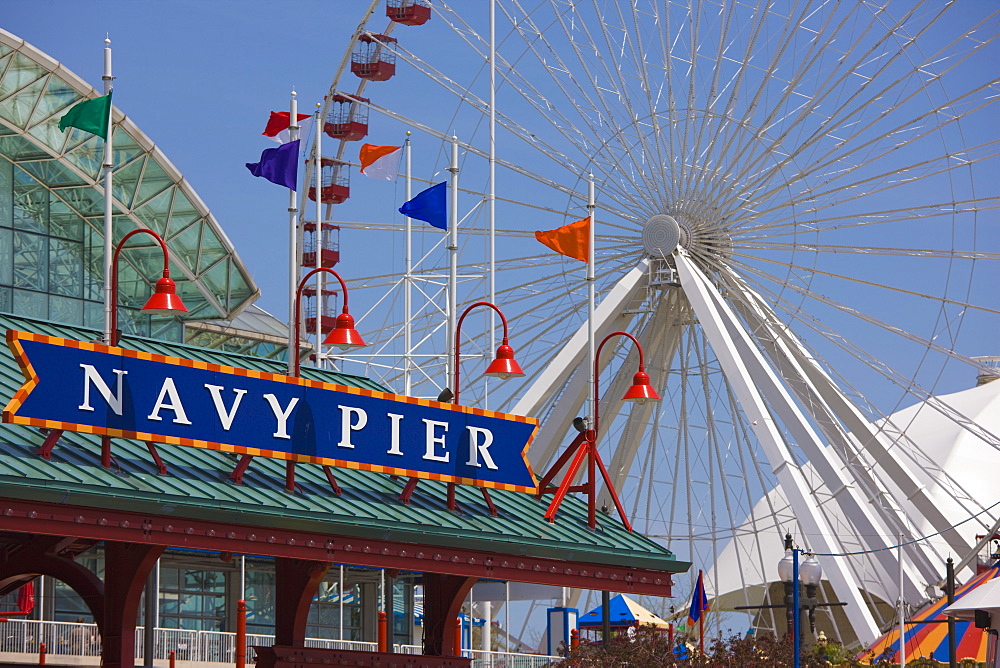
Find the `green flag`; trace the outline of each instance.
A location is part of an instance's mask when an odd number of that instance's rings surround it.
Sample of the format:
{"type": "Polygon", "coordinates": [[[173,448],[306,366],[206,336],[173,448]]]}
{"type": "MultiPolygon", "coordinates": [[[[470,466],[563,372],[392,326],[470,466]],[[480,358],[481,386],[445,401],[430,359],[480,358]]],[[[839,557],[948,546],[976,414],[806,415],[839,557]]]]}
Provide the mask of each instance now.
{"type": "Polygon", "coordinates": [[[81,101],[68,110],[59,121],[59,129],[64,131],[69,127],[75,127],[99,136],[107,140],[112,94],[110,92],[105,96],[81,101]]]}

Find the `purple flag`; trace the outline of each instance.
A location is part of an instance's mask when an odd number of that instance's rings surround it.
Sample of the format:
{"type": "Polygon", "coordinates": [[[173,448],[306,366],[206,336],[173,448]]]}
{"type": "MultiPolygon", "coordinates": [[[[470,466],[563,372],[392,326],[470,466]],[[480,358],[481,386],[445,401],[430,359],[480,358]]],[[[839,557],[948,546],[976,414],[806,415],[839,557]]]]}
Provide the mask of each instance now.
{"type": "Polygon", "coordinates": [[[265,149],[262,153],[259,163],[246,163],[247,168],[255,177],[262,177],[273,183],[293,190],[297,190],[297,177],[300,140],[295,140],[274,148],[265,149]]]}

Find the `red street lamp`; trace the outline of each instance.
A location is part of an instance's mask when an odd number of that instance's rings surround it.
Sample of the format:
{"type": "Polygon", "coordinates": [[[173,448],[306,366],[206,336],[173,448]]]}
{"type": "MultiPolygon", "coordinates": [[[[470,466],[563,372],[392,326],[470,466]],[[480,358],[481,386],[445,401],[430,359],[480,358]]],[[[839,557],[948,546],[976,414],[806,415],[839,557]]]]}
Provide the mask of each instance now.
{"type": "MultiPolygon", "coordinates": [[[[348,305],[348,291],[345,283],[339,274],[332,269],[325,267],[318,267],[310,271],[302,278],[297,287],[295,295],[294,311],[295,317],[293,342],[290,360],[290,371],[293,376],[298,377],[300,370],[299,354],[300,350],[300,325],[301,321],[300,304],[303,289],[311,277],[320,272],[325,272],[333,275],[340,283],[343,294],[343,304],[341,314],[337,316],[334,328],[324,340],[324,344],[336,346],[342,350],[365,346],[366,344],[356,329],[354,318],[349,314],[348,305]]],[[[317,327],[321,329],[322,323],[317,322],[317,327]]]]}
{"type": "Polygon", "coordinates": [[[481,301],[473,304],[466,308],[457,322],[455,340],[455,358],[454,362],[455,374],[454,403],[459,404],[460,382],[460,334],[463,321],[472,310],[480,306],[485,306],[491,308],[500,316],[503,327],[503,336],[501,344],[497,349],[496,356],[487,368],[484,375],[506,380],[512,377],[520,377],[525,375],[518,363],[514,358],[514,349],[509,345],[508,336],[508,323],[502,311],[491,302],[481,301]]]}
{"type": "Polygon", "coordinates": [[[599,469],[625,527],[631,532],[632,528],[605,466],[597,449],[597,438],[599,427],[599,362],[602,349],[606,342],[616,336],[625,336],[635,343],[639,356],[638,370],[633,377],[633,383],[623,396],[623,400],[640,404],[661,399],[652,386],[644,365],[644,354],[640,343],[634,336],[626,332],[618,331],[610,334],[603,339],[597,348],[594,361],[593,402],[593,422],[587,430],[579,435],[540,482],[539,494],[549,491],[548,485],[569,459],[573,457],[571,464],[544,516],[552,523],[559,507],[566,494],[571,491],[584,492],[588,498],[588,527],[596,529],[596,469],[599,469]],[[570,486],[585,458],[587,459],[587,481],[581,486],[570,486]]]}
{"type": "MultiPolygon", "coordinates": [[[[492,309],[500,316],[503,327],[503,337],[494,359],[487,368],[484,375],[500,378],[502,380],[525,375],[515,358],[513,348],[509,345],[508,332],[508,323],[502,311],[494,303],[483,301],[472,304],[464,310],[457,322],[455,337],[454,380],[455,387],[452,403],[458,405],[460,392],[460,334],[462,325],[467,315],[475,308],[485,306],[492,309]]],[[[414,477],[409,480],[398,498],[407,505],[419,479],[414,477]]],[[[456,510],[455,483],[447,483],[447,505],[450,510],[456,510]]],[[[492,515],[496,516],[498,512],[486,488],[480,489],[492,515]]]]}
{"type": "Polygon", "coordinates": [[[106,332],[106,341],[111,345],[117,345],[120,338],[117,313],[118,307],[118,265],[121,251],[128,239],[137,234],[144,233],[151,235],[161,245],[164,262],[162,277],[156,282],[154,291],[141,310],[151,315],[162,315],[167,316],[188,311],[176,291],[176,286],[169,273],[169,254],[165,243],[161,236],[154,231],[146,228],[139,228],[126,234],[116,246],[112,259],[111,292],[110,296],[111,306],[110,332],[106,332]]]}

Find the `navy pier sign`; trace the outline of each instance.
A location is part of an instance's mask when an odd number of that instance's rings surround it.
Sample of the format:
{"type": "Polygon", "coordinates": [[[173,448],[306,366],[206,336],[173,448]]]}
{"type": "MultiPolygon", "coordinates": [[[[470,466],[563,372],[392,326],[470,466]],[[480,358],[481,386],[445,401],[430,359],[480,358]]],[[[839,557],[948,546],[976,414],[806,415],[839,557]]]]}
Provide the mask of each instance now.
{"type": "Polygon", "coordinates": [[[538,483],[525,455],[537,430],[537,419],[269,373],[223,366],[19,331],[7,331],[7,341],[27,379],[3,411],[3,422],[200,447],[224,451],[534,493],[538,483]]]}

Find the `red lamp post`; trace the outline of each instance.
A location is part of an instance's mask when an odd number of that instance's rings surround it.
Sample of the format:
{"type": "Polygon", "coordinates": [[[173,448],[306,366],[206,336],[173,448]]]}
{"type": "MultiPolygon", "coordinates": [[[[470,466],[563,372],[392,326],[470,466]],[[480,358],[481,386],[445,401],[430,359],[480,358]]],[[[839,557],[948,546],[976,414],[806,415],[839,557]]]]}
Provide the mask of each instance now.
{"type": "MultiPolygon", "coordinates": [[[[498,348],[494,359],[487,368],[484,375],[495,377],[506,380],[512,377],[525,375],[523,371],[514,357],[514,349],[509,345],[508,330],[508,323],[502,311],[492,302],[480,301],[471,305],[464,310],[457,322],[455,335],[454,382],[455,386],[454,391],[453,402],[456,406],[459,402],[460,388],[460,334],[462,325],[467,315],[474,309],[481,306],[485,306],[492,309],[500,316],[503,327],[503,336],[501,344],[498,348]]],[[[410,498],[419,480],[418,478],[410,478],[399,498],[405,503],[409,503],[410,498]]],[[[455,495],[455,483],[448,483],[447,502],[449,510],[455,510],[457,506],[455,495]]],[[[486,488],[480,488],[493,517],[497,515],[497,510],[486,488]]]]}
{"type": "MultiPolygon", "coordinates": [[[[326,272],[332,274],[340,283],[344,297],[342,311],[336,320],[334,328],[324,340],[324,344],[333,345],[344,350],[367,345],[355,328],[355,322],[348,310],[348,291],[345,283],[339,274],[330,268],[318,267],[305,274],[298,284],[294,295],[294,309],[293,338],[289,352],[288,368],[290,376],[299,377],[300,369],[299,355],[300,351],[301,297],[308,280],[318,272],[326,272]]],[[[228,477],[236,484],[241,484],[243,476],[254,456],[244,454],[228,477]]],[[[289,459],[286,463],[286,491],[295,492],[295,462],[289,459]]],[[[331,490],[339,496],[341,491],[330,466],[323,466],[331,490]]],[[[318,328],[323,325],[318,322],[318,328]]]]}
{"type": "Polygon", "coordinates": [[[625,527],[630,531],[633,530],[597,448],[597,439],[599,427],[599,362],[602,349],[606,342],[616,336],[624,336],[635,342],[639,355],[638,371],[633,375],[633,383],[623,396],[623,400],[640,404],[661,399],[652,386],[644,367],[644,357],[641,345],[634,336],[626,332],[618,331],[610,334],[603,339],[597,348],[594,361],[593,404],[593,421],[587,430],[579,435],[539,483],[539,494],[551,491],[547,486],[572,456],[572,462],[561,484],[555,490],[555,495],[543,517],[553,522],[559,506],[569,491],[582,492],[588,496],[588,526],[592,529],[596,528],[596,470],[599,469],[625,527]],[[587,459],[587,481],[581,486],[572,487],[572,482],[585,458],[587,459]]]}
{"type": "Polygon", "coordinates": [[[118,265],[121,252],[126,242],[133,236],[140,233],[150,234],[160,245],[163,252],[164,265],[162,276],[156,283],[154,291],[141,310],[151,315],[171,315],[188,311],[181,299],[176,292],[176,285],[170,277],[169,266],[169,254],[165,243],[161,236],[154,231],[146,228],[139,228],[126,234],[117,245],[114,251],[112,262],[111,291],[111,311],[110,332],[106,332],[106,340],[109,345],[117,345],[120,338],[117,313],[118,301],[118,265]]]}
{"type": "MultiPolygon", "coordinates": [[[[110,279],[110,315],[109,330],[104,333],[106,343],[114,347],[119,343],[120,335],[118,328],[118,268],[120,255],[126,243],[132,236],[142,233],[150,235],[158,242],[162,249],[164,262],[162,276],[156,283],[153,293],[141,310],[149,315],[171,315],[188,311],[176,291],[176,286],[169,273],[169,255],[167,247],[162,237],[152,230],[145,228],[139,228],[126,234],[118,243],[113,252],[110,279]]],[[[105,468],[110,468],[112,459],[111,452],[111,436],[102,436],[101,465],[105,468]]],[[[153,443],[147,440],[147,446],[156,463],[161,474],[166,472],[153,443]]],[[[47,439],[40,452],[45,458],[56,441],[47,439]]],[[[54,431],[50,435],[55,435],[57,440],[62,431],[54,431]]]]}
{"type": "MultiPolygon", "coordinates": [[[[292,376],[298,377],[300,369],[299,353],[300,349],[300,330],[301,322],[300,303],[303,290],[309,279],[319,272],[325,272],[333,275],[340,283],[343,294],[343,304],[341,314],[337,316],[334,328],[324,340],[324,344],[332,345],[344,350],[359,347],[364,347],[366,344],[356,329],[354,318],[349,314],[348,305],[348,291],[345,283],[339,274],[332,269],[325,267],[318,267],[308,272],[298,284],[295,295],[294,311],[295,315],[293,345],[290,353],[289,370],[292,376]]],[[[317,327],[321,327],[321,323],[317,323],[317,327]]]]}

